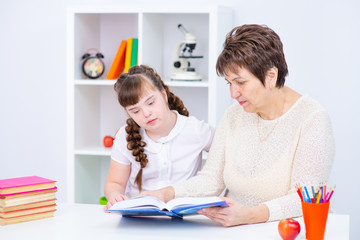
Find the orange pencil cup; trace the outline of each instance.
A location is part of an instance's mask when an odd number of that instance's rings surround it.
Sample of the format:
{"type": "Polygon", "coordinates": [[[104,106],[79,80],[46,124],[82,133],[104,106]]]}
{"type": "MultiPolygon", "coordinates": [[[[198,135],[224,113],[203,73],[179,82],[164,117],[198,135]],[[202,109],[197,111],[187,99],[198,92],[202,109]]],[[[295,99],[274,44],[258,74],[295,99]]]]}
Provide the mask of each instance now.
{"type": "Polygon", "coordinates": [[[329,208],[329,202],[323,203],[312,203],[302,202],[302,208],[304,221],[305,225],[306,237],[307,240],[323,240],[324,238],[325,231],[327,219],[329,208]]]}

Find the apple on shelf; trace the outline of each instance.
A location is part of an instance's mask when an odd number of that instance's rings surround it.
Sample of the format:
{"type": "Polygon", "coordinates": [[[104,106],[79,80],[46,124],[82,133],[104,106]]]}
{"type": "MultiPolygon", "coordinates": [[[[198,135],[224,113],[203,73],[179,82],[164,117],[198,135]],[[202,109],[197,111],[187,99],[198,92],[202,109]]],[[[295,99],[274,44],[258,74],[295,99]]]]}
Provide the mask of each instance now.
{"type": "Polygon", "coordinates": [[[293,219],[289,218],[285,219],[283,219],[279,222],[278,227],[278,229],[279,233],[283,240],[293,240],[297,237],[301,230],[299,222],[293,219]]]}
{"type": "Polygon", "coordinates": [[[109,148],[113,146],[113,144],[114,138],[111,136],[105,136],[103,140],[103,144],[104,146],[109,148]]]}

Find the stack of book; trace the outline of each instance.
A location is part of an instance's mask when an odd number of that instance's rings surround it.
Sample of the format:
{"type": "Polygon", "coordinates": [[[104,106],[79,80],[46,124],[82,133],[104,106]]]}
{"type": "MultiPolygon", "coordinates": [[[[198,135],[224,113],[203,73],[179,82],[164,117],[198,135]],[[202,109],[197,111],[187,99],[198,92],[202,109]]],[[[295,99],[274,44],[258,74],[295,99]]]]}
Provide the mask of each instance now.
{"type": "Polygon", "coordinates": [[[25,177],[6,179],[0,180],[0,225],[4,225],[9,224],[27,221],[45,218],[53,216],[56,209],[56,198],[55,193],[57,192],[57,188],[55,185],[55,181],[37,176],[28,176],[30,177],[25,177]]]}
{"type": "Polygon", "coordinates": [[[109,80],[118,79],[122,72],[128,73],[129,68],[138,64],[138,39],[136,38],[128,38],[127,41],[123,40],[122,41],[115,56],[111,66],[107,75],[107,79],[109,80]]]}

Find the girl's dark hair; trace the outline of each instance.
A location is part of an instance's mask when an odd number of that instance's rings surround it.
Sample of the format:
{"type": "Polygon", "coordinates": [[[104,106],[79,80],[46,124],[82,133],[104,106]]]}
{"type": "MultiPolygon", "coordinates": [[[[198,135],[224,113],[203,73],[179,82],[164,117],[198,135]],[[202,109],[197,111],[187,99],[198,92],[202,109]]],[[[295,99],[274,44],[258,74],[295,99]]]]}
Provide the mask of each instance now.
{"type": "Polygon", "coordinates": [[[278,78],[275,86],[281,88],[285,82],[285,78],[288,73],[288,69],[283,50],[283,45],[278,35],[271,29],[266,26],[257,25],[244,25],[236,27],[229,32],[226,37],[223,50],[219,56],[217,61],[216,68],[217,74],[220,76],[224,76],[226,71],[228,70],[236,73],[238,67],[246,68],[248,70],[258,78],[265,87],[265,80],[266,72],[271,68],[275,66],[278,70],[278,78]]]}
{"type": "MultiPolygon", "coordinates": [[[[114,86],[114,88],[117,94],[120,105],[125,108],[129,106],[137,104],[145,91],[149,89],[162,91],[165,90],[167,95],[169,109],[178,111],[182,115],[189,116],[189,113],[182,100],[170,91],[168,86],[164,83],[160,76],[151,68],[145,65],[138,66],[134,66],[129,69],[128,73],[123,73],[118,79],[114,86]]],[[[135,179],[135,183],[137,184],[140,191],[142,190],[142,171],[146,166],[148,162],[147,156],[144,152],[144,148],[146,144],[142,139],[140,132],[140,126],[131,118],[126,121],[127,125],[125,129],[127,133],[127,147],[135,158],[135,161],[139,162],[141,167],[135,179]]]]}

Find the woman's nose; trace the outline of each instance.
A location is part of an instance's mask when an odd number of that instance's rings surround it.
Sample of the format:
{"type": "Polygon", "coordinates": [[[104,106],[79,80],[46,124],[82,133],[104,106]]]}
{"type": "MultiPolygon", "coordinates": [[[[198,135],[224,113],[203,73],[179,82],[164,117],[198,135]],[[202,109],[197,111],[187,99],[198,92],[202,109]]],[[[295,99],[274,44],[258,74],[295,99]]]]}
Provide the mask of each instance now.
{"type": "Polygon", "coordinates": [[[231,84],[230,89],[231,98],[235,99],[239,97],[240,96],[241,96],[240,90],[238,89],[239,88],[233,85],[232,86],[231,84]]]}

